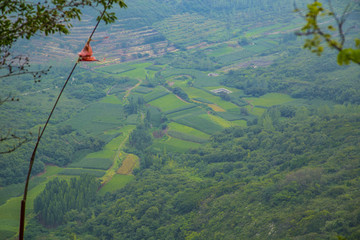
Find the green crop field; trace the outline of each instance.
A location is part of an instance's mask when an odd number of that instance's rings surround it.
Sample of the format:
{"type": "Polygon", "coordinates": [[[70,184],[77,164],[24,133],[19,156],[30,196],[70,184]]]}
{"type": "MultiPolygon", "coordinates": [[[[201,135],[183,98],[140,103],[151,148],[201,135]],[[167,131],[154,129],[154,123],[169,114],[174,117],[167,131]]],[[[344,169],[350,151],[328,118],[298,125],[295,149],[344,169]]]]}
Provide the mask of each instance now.
{"type": "MultiPolygon", "coordinates": [[[[192,88],[184,88],[183,90],[187,93],[190,98],[202,99],[206,99],[208,102],[212,102],[215,103],[222,108],[227,111],[238,108],[238,106],[230,102],[222,100],[221,98],[205,91],[200,89],[191,87],[192,88]]],[[[217,87],[215,89],[219,88],[221,87],[217,87]]]]}
{"type": "Polygon", "coordinates": [[[161,86],[157,87],[151,92],[145,95],[144,98],[145,102],[147,102],[147,103],[151,101],[155,100],[164,96],[168,94],[169,94],[169,90],[168,92],[164,87],[159,87],[161,86]]]}
{"type": "Polygon", "coordinates": [[[150,88],[142,86],[138,86],[138,87],[134,89],[134,92],[143,94],[147,94],[153,91],[153,88],[150,88]]]}
{"type": "Polygon", "coordinates": [[[197,143],[204,143],[208,142],[208,139],[197,137],[193,135],[187,134],[182,132],[170,130],[167,131],[168,136],[179,139],[186,141],[197,143]]]}
{"type": "Polygon", "coordinates": [[[149,102],[150,105],[157,107],[163,111],[167,111],[181,107],[188,105],[189,104],[182,101],[173,94],[169,94],[165,96],[149,102]]]}
{"type": "Polygon", "coordinates": [[[178,111],[167,115],[167,118],[170,119],[174,120],[188,116],[195,116],[201,114],[206,114],[206,111],[203,109],[199,107],[194,107],[196,108],[188,108],[182,111],[178,111]]]}
{"type": "Polygon", "coordinates": [[[125,185],[135,179],[135,176],[131,175],[125,175],[117,174],[113,176],[111,180],[104,185],[99,191],[98,194],[101,195],[105,195],[106,192],[113,192],[124,187],[125,185]]]}
{"type": "Polygon", "coordinates": [[[190,135],[192,135],[201,138],[207,139],[211,136],[210,135],[198,130],[191,127],[174,122],[172,122],[168,124],[169,130],[175,131],[183,133],[190,135]]]}
{"type": "Polygon", "coordinates": [[[258,98],[244,98],[248,101],[253,105],[256,106],[270,107],[271,106],[282,104],[296,100],[290,97],[290,96],[286,94],[276,93],[269,93],[267,94],[262,96],[258,98]]]}
{"type": "Polygon", "coordinates": [[[108,66],[107,66],[96,68],[99,70],[110,73],[120,73],[130,71],[134,69],[136,69],[136,67],[130,65],[124,64],[116,64],[108,66]]]}
{"type": "Polygon", "coordinates": [[[226,120],[218,116],[212,115],[208,115],[213,122],[223,127],[224,128],[228,128],[233,126],[232,122],[226,120]]]}
{"type": "Polygon", "coordinates": [[[166,111],[165,110],[165,114],[172,114],[174,113],[183,111],[189,109],[197,107],[197,105],[195,104],[188,104],[186,105],[181,107],[177,107],[177,108],[166,111]]]}
{"type": "Polygon", "coordinates": [[[89,174],[93,175],[98,178],[103,176],[105,173],[105,171],[97,170],[88,169],[74,168],[67,168],[58,173],[61,175],[77,176],[83,174],[89,174]]]}
{"type": "Polygon", "coordinates": [[[247,116],[241,115],[240,110],[236,112],[235,111],[223,112],[218,112],[217,114],[222,118],[229,121],[240,120],[245,118],[247,116]]]}
{"type": "Polygon", "coordinates": [[[194,116],[192,115],[181,118],[175,120],[177,123],[185,125],[196,129],[206,133],[208,134],[212,134],[216,132],[220,131],[224,128],[220,125],[215,123],[208,115],[209,114],[202,114],[200,115],[196,115],[194,116]]]}
{"type": "Polygon", "coordinates": [[[113,95],[109,95],[100,100],[101,103],[119,104],[122,104],[122,102],[117,96],[113,95]]]}
{"type": "Polygon", "coordinates": [[[166,38],[172,42],[177,43],[182,43],[188,45],[195,44],[205,40],[210,41],[217,41],[223,38],[226,33],[223,28],[224,24],[223,22],[208,19],[198,14],[192,14],[187,13],[183,14],[174,15],[169,18],[159,22],[153,25],[155,29],[163,34],[166,38]]]}
{"type": "Polygon", "coordinates": [[[84,158],[79,161],[71,164],[67,167],[72,168],[80,168],[97,169],[106,170],[110,168],[112,164],[112,160],[111,160],[108,158],[84,158]]]}
{"type": "Polygon", "coordinates": [[[122,122],[124,118],[124,114],[122,110],[122,106],[118,104],[104,103],[97,103],[89,105],[86,109],[79,113],[69,120],[64,123],[70,125],[76,129],[85,131],[93,135],[97,135],[101,134],[106,131],[117,127],[122,122]]]}

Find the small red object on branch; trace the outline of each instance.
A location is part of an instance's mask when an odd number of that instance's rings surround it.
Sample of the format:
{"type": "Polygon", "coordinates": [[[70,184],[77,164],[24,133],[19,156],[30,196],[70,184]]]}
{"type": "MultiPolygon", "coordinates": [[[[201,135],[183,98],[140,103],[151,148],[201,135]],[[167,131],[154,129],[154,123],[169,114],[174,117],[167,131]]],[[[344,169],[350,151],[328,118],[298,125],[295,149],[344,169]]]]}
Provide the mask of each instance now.
{"type": "Polygon", "coordinates": [[[93,56],[93,52],[91,47],[90,44],[91,39],[89,39],[86,44],[82,50],[79,54],[79,61],[99,61],[93,56]]]}

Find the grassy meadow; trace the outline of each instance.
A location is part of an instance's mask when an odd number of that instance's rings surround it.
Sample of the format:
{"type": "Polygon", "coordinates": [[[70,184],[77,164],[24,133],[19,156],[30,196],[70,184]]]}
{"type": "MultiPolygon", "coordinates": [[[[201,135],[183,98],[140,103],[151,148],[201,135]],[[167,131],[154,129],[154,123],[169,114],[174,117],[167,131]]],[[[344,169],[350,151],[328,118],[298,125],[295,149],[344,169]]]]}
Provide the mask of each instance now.
{"type": "Polygon", "coordinates": [[[173,94],[169,94],[165,96],[149,102],[149,104],[158,108],[163,112],[175,109],[175,108],[182,107],[187,105],[189,104],[179,99],[176,95],[173,94]]]}

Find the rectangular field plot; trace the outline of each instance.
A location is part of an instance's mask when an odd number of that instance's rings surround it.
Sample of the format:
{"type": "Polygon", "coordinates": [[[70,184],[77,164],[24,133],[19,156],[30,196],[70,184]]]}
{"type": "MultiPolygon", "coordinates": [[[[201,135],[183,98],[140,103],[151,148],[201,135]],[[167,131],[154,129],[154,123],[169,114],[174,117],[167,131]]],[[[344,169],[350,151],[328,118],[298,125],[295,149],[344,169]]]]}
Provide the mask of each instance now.
{"type": "Polygon", "coordinates": [[[117,96],[113,95],[109,95],[100,100],[101,103],[119,104],[122,104],[122,102],[117,96]]]}
{"type": "Polygon", "coordinates": [[[208,115],[209,114],[203,114],[201,115],[193,116],[189,116],[181,118],[175,120],[177,123],[191,127],[208,134],[212,134],[219,131],[223,130],[222,126],[214,122],[208,115]]]}
{"type": "Polygon", "coordinates": [[[67,168],[58,173],[61,175],[65,175],[76,176],[83,174],[90,174],[95,176],[96,177],[102,177],[105,173],[105,171],[99,170],[86,169],[76,168],[67,168]]]}
{"type": "Polygon", "coordinates": [[[167,111],[181,107],[188,105],[189,104],[182,101],[173,94],[169,94],[165,96],[149,102],[150,105],[157,107],[163,111],[167,111]]]}
{"type": "Polygon", "coordinates": [[[65,123],[70,125],[74,128],[80,130],[84,130],[90,134],[97,135],[102,133],[105,131],[119,126],[124,119],[124,114],[122,110],[122,106],[118,104],[104,103],[97,103],[89,105],[86,109],[79,113],[65,123]]]}
{"type": "Polygon", "coordinates": [[[180,139],[186,141],[197,143],[201,143],[200,144],[208,142],[208,139],[197,137],[193,135],[192,135],[177,131],[170,130],[166,132],[168,135],[174,138],[180,139]]]}
{"type": "Polygon", "coordinates": [[[195,136],[200,138],[207,139],[211,136],[210,135],[198,130],[191,127],[180,124],[175,122],[172,122],[168,124],[169,130],[180,132],[191,135],[195,136]]]}
{"type": "Polygon", "coordinates": [[[275,93],[269,93],[257,98],[246,98],[246,100],[250,102],[252,105],[257,106],[270,107],[276,105],[282,104],[293,101],[294,99],[288,95],[287,94],[275,93]]]}
{"type": "Polygon", "coordinates": [[[206,114],[206,111],[203,109],[199,107],[195,107],[193,108],[188,108],[181,111],[177,111],[167,115],[167,118],[170,119],[174,120],[188,116],[194,116],[202,114],[206,114]]]}
{"type": "Polygon", "coordinates": [[[190,149],[194,149],[198,148],[202,146],[202,144],[186,141],[175,138],[172,138],[165,141],[155,141],[155,143],[153,145],[153,149],[156,151],[165,151],[163,150],[174,152],[185,152],[189,150],[190,149]]]}
{"type": "Polygon", "coordinates": [[[134,180],[135,176],[131,175],[125,175],[117,174],[113,176],[110,181],[105,184],[99,191],[98,193],[101,195],[103,195],[107,192],[113,192],[124,187],[125,185],[133,180],[134,180]]]}
{"type": "Polygon", "coordinates": [[[142,94],[147,94],[153,91],[155,89],[151,88],[142,86],[139,86],[133,90],[134,92],[142,94]]]}
{"type": "Polygon", "coordinates": [[[187,93],[190,98],[201,99],[205,99],[206,101],[214,103],[223,109],[227,111],[229,110],[238,108],[238,106],[230,102],[222,100],[221,98],[205,91],[197,88],[184,88],[183,90],[187,93]]]}
{"type": "Polygon", "coordinates": [[[113,162],[110,159],[106,158],[84,158],[78,162],[73,163],[68,166],[71,168],[80,168],[95,169],[99,169],[106,170],[110,168],[113,162]]]}
{"type": "Polygon", "coordinates": [[[113,64],[113,65],[96,68],[99,70],[104,72],[113,73],[117,74],[129,71],[136,69],[137,68],[130,65],[120,64],[113,64]]]}
{"type": "Polygon", "coordinates": [[[172,114],[178,112],[184,111],[189,109],[197,107],[197,105],[193,104],[187,104],[187,105],[180,107],[178,107],[174,109],[166,111],[165,114],[172,114]]]}
{"type": "Polygon", "coordinates": [[[158,87],[156,88],[151,92],[145,95],[144,94],[144,99],[147,103],[151,101],[155,100],[164,96],[170,93],[166,89],[162,87],[158,87]]]}
{"type": "Polygon", "coordinates": [[[228,128],[233,126],[232,122],[226,120],[218,116],[210,115],[208,115],[212,121],[221,126],[224,128],[228,128]]]}

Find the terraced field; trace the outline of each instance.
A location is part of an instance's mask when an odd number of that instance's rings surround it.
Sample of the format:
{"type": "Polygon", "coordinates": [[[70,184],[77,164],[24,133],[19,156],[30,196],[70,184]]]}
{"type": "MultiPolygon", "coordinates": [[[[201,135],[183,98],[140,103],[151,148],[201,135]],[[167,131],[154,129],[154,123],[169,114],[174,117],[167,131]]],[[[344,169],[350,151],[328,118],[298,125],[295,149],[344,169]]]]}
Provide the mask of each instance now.
{"type": "Polygon", "coordinates": [[[206,18],[200,15],[196,14],[185,13],[185,14],[174,15],[167,19],[158,23],[154,24],[154,28],[156,29],[164,35],[172,42],[177,43],[184,44],[187,46],[195,45],[205,40],[210,41],[216,41],[224,38],[226,32],[224,27],[225,23],[219,21],[206,19],[206,18]]]}

